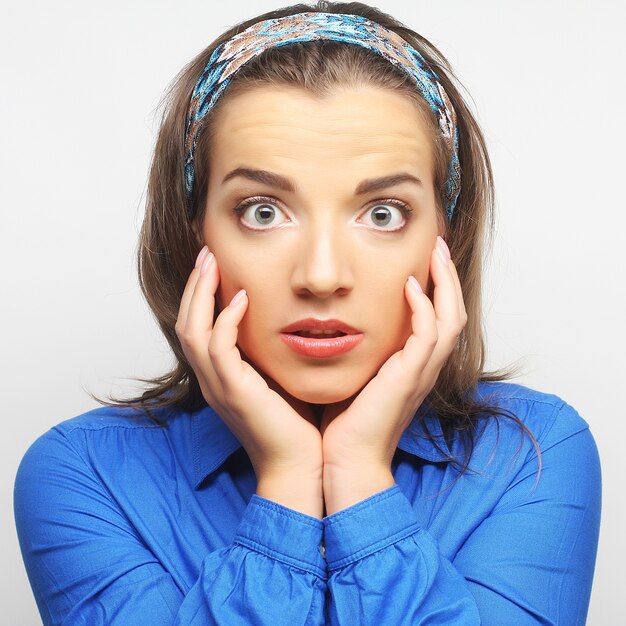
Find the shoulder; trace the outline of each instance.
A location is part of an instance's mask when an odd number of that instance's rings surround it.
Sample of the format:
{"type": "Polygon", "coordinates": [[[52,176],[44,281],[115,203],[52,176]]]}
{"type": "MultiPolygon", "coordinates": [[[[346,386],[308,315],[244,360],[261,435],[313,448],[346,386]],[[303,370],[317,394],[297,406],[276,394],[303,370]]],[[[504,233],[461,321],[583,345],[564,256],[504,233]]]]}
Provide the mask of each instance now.
{"type": "Polygon", "coordinates": [[[477,447],[480,451],[477,458],[479,469],[485,469],[502,490],[497,508],[501,511],[511,511],[525,502],[541,507],[555,505],[552,510],[563,516],[570,510],[586,511],[589,529],[598,529],[601,505],[602,471],[599,452],[588,423],[575,408],[558,396],[511,383],[486,383],[479,386],[477,399],[509,413],[515,419],[499,418],[485,420],[483,435],[477,447]],[[534,443],[520,424],[533,435],[534,443]]]}
{"type": "Polygon", "coordinates": [[[98,407],[64,420],[56,424],[53,429],[70,436],[73,432],[82,430],[95,431],[110,428],[135,429],[161,428],[160,423],[167,424],[178,412],[173,409],[163,409],[152,411],[153,419],[143,410],[135,408],[118,406],[113,407],[107,406],[98,407]]]}
{"type": "Polygon", "coordinates": [[[488,382],[479,384],[475,397],[478,402],[489,405],[515,417],[527,427],[538,440],[544,440],[556,437],[565,437],[583,431],[589,430],[589,424],[574,407],[557,395],[544,392],[518,384],[506,382],[488,382]]]}
{"type": "Polygon", "coordinates": [[[543,392],[522,385],[505,382],[479,384],[475,397],[477,401],[494,409],[502,414],[483,419],[477,434],[477,459],[489,464],[493,452],[505,464],[510,457],[532,469],[549,460],[556,469],[556,473],[585,471],[589,478],[599,484],[601,469],[598,449],[588,423],[573,406],[557,395],[543,392]]]}
{"type": "Polygon", "coordinates": [[[34,527],[41,529],[50,524],[56,525],[59,511],[97,511],[104,516],[103,511],[111,511],[111,492],[123,498],[125,493],[133,493],[138,484],[147,484],[151,476],[156,481],[169,476],[173,456],[180,447],[184,450],[189,435],[184,412],[167,409],[152,410],[153,416],[157,416],[166,423],[166,427],[160,426],[141,410],[124,407],[105,407],[96,408],[57,423],[34,440],[23,455],[15,475],[13,493],[14,513],[18,530],[21,534],[32,532],[34,527]]]}
{"type": "Polygon", "coordinates": [[[148,448],[151,442],[180,418],[184,419],[184,412],[170,408],[151,411],[152,419],[145,411],[128,407],[113,407],[105,406],[93,409],[59,422],[35,439],[24,453],[17,471],[16,486],[44,471],[65,470],[91,464],[96,458],[104,460],[123,454],[126,446],[131,445],[136,449],[148,448]]]}

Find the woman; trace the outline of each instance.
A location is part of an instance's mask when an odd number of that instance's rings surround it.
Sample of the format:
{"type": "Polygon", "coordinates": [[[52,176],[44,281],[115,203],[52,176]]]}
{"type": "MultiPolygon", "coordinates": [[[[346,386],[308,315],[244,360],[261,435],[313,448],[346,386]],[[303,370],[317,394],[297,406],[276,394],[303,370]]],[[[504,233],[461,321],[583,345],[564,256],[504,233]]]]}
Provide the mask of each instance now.
{"type": "Polygon", "coordinates": [[[286,7],[242,23],[215,41],[179,75],[156,143],[138,266],[143,290],[177,358],[177,366],[137,399],[116,402],[62,423],[38,439],[24,457],[16,481],[16,520],[26,567],[45,624],[489,624],[584,624],[593,575],[600,517],[600,470],[596,447],[585,421],[560,398],[502,382],[505,376],[486,373],[480,321],[480,269],[483,238],[492,204],[492,178],[482,133],[454,85],[448,64],[432,45],[385,14],[362,3],[286,7]]]}

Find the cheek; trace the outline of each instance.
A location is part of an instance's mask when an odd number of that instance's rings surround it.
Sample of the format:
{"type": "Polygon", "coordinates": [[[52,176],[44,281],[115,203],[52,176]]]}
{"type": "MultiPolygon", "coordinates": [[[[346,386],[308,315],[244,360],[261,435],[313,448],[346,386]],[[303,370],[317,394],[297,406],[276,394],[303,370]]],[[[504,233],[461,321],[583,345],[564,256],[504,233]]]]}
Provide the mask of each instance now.
{"type": "Polygon", "coordinates": [[[220,280],[216,294],[216,308],[218,312],[227,306],[237,292],[243,287],[241,277],[236,267],[231,266],[221,253],[217,250],[214,252],[219,270],[220,280]]]}
{"type": "Polygon", "coordinates": [[[216,298],[217,307],[221,310],[226,306],[240,289],[245,289],[250,293],[251,288],[259,281],[254,270],[258,271],[258,263],[250,254],[248,250],[230,237],[226,236],[217,229],[211,229],[205,240],[209,248],[215,256],[220,277],[216,298]]]}
{"type": "Polygon", "coordinates": [[[411,311],[404,294],[406,281],[410,275],[415,276],[425,293],[429,294],[430,282],[430,261],[431,251],[427,245],[407,249],[391,258],[387,258],[384,264],[384,270],[379,270],[378,285],[373,285],[369,297],[372,305],[377,312],[377,322],[379,327],[384,326],[388,341],[395,349],[399,349],[405,342],[411,332],[411,311]]]}
{"type": "Polygon", "coordinates": [[[268,333],[264,330],[273,324],[284,307],[286,277],[277,263],[267,263],[267,254],[259,258],[259,254],[251,254],[239,248],[237,254],[232,255],[232,248],[225,247],[224,250],[216,250],[215,254],[220,272],[220,282],[216,296],[216,303],[219,311],[226,307],[238,291],[245,288],[248,296],[248,308],[238,328],[238,342],[248,347],[263,340],[268,333]]]}
{"type": "Polygon", "coordinates": [[[242,288],[246,288],[248,295],[248,309],[237,329],[237,344],[244,357],[254,365],[257,369],[266,373],[272,371],[272,365],[268,362],[273,360],[271,356],[276,349],[277,331],[288,321],[285,317],[285,310],[289,310],[289,295],[274,282],[259,278],[250,282],[249,288],[242,282],[242,288]]]}
{"type": "Polygon", "coordinates": [[[407,256],[407,268],[405,274],[407,278],[412,274],[417,280],[425,293],[430,297],[432,292],[432,280],[430,274],[430,264],[432,253],[436,245],[437,230],[433,228],[426,236],[422,237],[420,243],[407,256]]]}
{"type": "Polygon", "coordinates": [[[383,286],[384,291],[395,293],[403,291],[404,284],[410,275],[414,275],[424,290],[430,278],[430,259],[433,247],[429,247],[431,242],[425,242],[421,245],[410,247],[404,246],[393,254],[387,253],[382,260],[380,259],[369,267],[369,274],[377,276],[379,288],[383,286]]]}

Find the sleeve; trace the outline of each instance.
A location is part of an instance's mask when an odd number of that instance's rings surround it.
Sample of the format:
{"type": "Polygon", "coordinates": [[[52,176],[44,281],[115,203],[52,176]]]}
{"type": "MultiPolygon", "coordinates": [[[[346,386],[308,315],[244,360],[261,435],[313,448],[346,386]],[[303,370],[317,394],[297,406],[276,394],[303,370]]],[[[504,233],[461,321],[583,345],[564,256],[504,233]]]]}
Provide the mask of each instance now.
{"type": "Polygon", "coordinates": [[[481,623],[476,604],[462,575],[440,554],[435,539],[418,525],[410,503],[397,484],[392,487],[326,518],[325,541],[328,575],[327,623],[333,625],[359,624],[363,626],[411,626],[421,624],[461,624],[471,626],[481,623]]]}
{"type": "MultiPolygon", "coordinates": [[[[390,488],[327,518],[325,531],[328,577],[327,624],[343,625],[411,626],[425,624],[453,624],[493,626],[508,624],[522,626],[538,624],[572,626],[585,624],[591,590],[599,533],[601,498],[601,473],[597,448],[586,423],[577,417],[585,426],[565,432],[553,427],[540,445],[542,452],[542,470],[536,488],[537,456],[531,453],[491,513],[472,533],[451,562],[442,555],[435,538],[417,524],[411,504],[397,484],[390,488]]],[[[567,405],[561,411],[577,413],[567,405]]]]}
{"type": "Polygon", "coordinates": [[[38,439],[25,454],[18,469],[14,490],[14,509],[19,541],[27,573],[44,625],[83,626],[180,626],[297,624],[302,625],[322,625],[326,575],[325,565],[320,551],[323,529],[322,521],[256,495],[252,496],[241,520],[232,544],[205,555],[198,580],[189,589],[180,589],[166,566],[155,558],[94,473],[63,434],[53,429],[38,439]]]}

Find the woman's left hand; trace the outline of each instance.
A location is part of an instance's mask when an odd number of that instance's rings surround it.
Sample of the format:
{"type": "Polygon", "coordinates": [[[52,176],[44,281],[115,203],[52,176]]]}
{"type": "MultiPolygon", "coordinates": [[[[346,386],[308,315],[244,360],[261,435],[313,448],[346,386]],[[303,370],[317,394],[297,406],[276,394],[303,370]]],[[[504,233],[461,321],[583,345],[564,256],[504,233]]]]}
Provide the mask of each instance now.
{"type": "Polygon", "coordinates": [[[328,406],[322,417],[320,429],[323,436],[324,488],[327,516],[395,484],[390,467],[400,438],[428,393],[432,390],[445,361],[453,350],[466,323],[467,316],[457,272],[444,242],[438,237],[437,246],[430,257],[430,272],[434,283],[433,303],[412,276],[405,285],[405,296],[412,311],[411,323],[412,331],[402,350],[395,353],[384,363],[374,378],[352,399],[328,406]]]}

